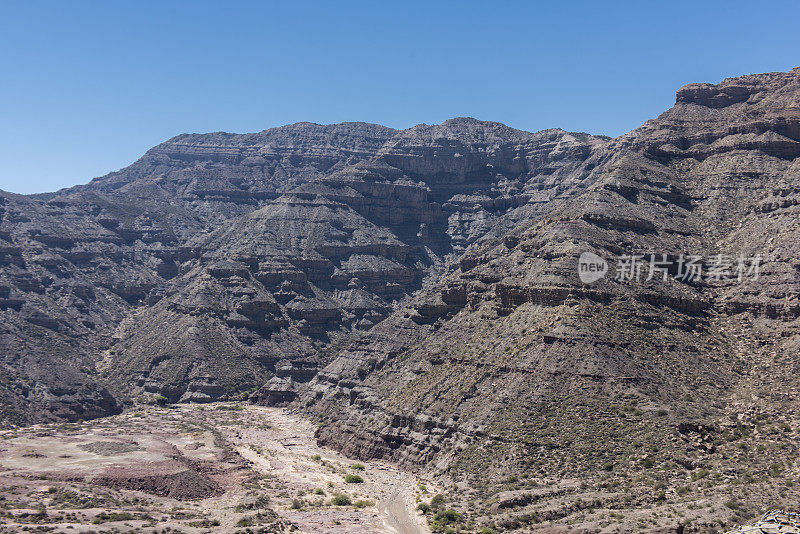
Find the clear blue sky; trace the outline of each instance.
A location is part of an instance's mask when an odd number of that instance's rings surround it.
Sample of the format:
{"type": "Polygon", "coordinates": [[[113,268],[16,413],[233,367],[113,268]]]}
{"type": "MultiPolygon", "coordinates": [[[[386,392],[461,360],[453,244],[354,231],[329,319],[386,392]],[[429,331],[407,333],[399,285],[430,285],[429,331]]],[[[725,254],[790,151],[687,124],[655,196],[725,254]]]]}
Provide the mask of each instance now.
{"type": "Polygon", "coordinates": [[[403,129],[418,123],[437,123],[455,116],[472,116],[532,131],[553,127],[617,136],[672,106],[676,89],[688,82],[711,81],[748,73],[787,70],[800,64],[800,1],[545,2],[378,2],[140,1],[0,1],[0,189],[24,193],[49,191],[80,183],[130,164],[150,147],[181,132],[250,132],[297,121],[319,122],[368,121],[403,129]]]}

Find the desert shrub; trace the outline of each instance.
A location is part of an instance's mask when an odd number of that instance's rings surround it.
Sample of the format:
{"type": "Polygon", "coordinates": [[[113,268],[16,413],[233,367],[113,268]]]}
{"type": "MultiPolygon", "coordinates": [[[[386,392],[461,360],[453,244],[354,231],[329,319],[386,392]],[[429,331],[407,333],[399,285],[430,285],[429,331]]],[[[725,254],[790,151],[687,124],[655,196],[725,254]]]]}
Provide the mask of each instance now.
{"type": "Polygon", "coordinates": [[[93,519],[92,524],[99,524],[107,522],[126,521],[134,519],[134,517],[131,513],[125,512],[112,512],[108,513],[102,512],[93,519]]]}
{"type": "Polygon", "coordinates": [[[241,527],[250,527],[254,525],[254,521],[252,517],[243,517],[237,521],[236,526],[241,527]]]}
{"type": "Polygon", "coordinates": [[[331,503],[336,506],[347,506],[352,503],[351,499],[346,495],[342,494],[337,494],[332,498],[331,503]]]}
{"type": "Polygon", "coordinates": [[[267,509],[270,501],[269,495],[260,495],[252,502],[241,503],[236,506],[235,511],[238,513],[242,513],[247,511],[267,509]]]}
{"type": "Polygon", "coordinates": [[[461,514],[453,510],[449,509],[436,512],[434,516],[434,522],[441,524],[448,524],[458,522],[461,518],[461,514]]]}
{"type": "Polygon", "coordinates": [[[345,478],[345,482],[348,483],[362,483],[365,481],[364,480],[361,476],[357,475],[347,475],[345,478]]]}
{"type": "Polygon", "coordinates": [[[444,505],[445,501],[444,495],[438,494],[431,499],[430,504],[432,509],[436,510],[440,508],[444,505]]]}
{"type": "Polygon", "coordinates": [[[644,459],[641,462],[642,467],[649,469],[652,468],[656,465],[656,461],[652,457],[648,457],[644,459]]]}
{"type": "Polygon", "coordinates": [[[356,464],[352,464],[351,467],[352,469],[357,470],[363,471],[365,470],[365,466],[364,465],[359,463],[354,463],[356,464]]]}
{"type": "Polygon", "coordinates": [[[230,405],[222,404],[224,405],[218,405],[214,408],[217,410],[242,411],[246,408],[240,404],[236,404],[230,405]]]}
{"type": "Polygon", "coordinates": [[[432,507],[428,504],[423,502],[417,505],[416,509],[422,512],[425,514],[429,513],[432,507]]]}
{"type": "Polygon", "coordinates": [[[191,521],[187,523],[190,526],[197,528],[205,528],[216,527],[220,526],[220,521],[216,519],[211,520],[207,519],[196,521],[191,521]]]}
{"type": "Polygon", "coordinates": [[[160,406],[165,406],[169,403],[169,399],[166,397],[162,395],[157,395],[155,398],[155,402],[160,406]]]}

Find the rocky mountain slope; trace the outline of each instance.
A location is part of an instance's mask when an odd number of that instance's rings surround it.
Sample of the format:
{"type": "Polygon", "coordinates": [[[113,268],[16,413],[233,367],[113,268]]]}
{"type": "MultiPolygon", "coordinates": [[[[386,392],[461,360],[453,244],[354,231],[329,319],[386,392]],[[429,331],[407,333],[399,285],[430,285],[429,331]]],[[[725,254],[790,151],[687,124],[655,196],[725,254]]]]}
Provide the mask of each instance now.
{"type": "MultiPolygon", "coordinates": [[[[798,474],[797,454],[800,324],[800,69],[683,87],[670,111],[617,139],[553,130],[531,133],[467,117],[401,131],[358,122],[327,126],[302,123],[246,135],[181,135],[155,147],[130,167],[66,191],[29,197],[0,193],[0,313],[2,317],[0,380],[3,425],[97,417],[117,412],[128,402],[236,400],[293,406],[320,420],[319,441],[364,458],[386,458],[424,469],[453,484],[453,506],[495,528],[515,528],[544,521],[603,523],[607,509],[667,506],[683,500],[735,503],[756,486],[759,503],[784,500],[797,491],[780,485],[780,475],[798,474]],[[578,258],[589,251],[608,262],[608,275],[590,285],[578,278],[578,258]],[[626,276],[624,256],[639,261],[639,279],[626,276]],[[690,255],[703,276],[685,277],[690,255]],[[714,469],[721,473],[712,483],[696,476],[714,469]]],[[[701,530],[757,511],[733,506],[694,518],[701,530]]],[[[664,525],[678,512],[664,509],[664,525]]]]}
{"type": "Polygon", "coordinates": [[[533,213],[550,198],[577,186],[575,171],[606,139],[554,130],[534,134],[472,119],[456,119],[439,126],[421,125],[403,132],[368,124],[315,125],[303,123],[247,135],[216,134],[179,136],[156,147],[126,169],[58,193],[28,197],[5,194],[2,222],[6,267],[2,270],[9,329],[2,341],[9,347],[7,422],[89,417],[114,412],[121,403],[163,396],[171,400],[204,401],[238,397],[270,383],[259,395],[271,403],[293,400],[298,385],[312,378],[327,349],[354,332],[363,331],[378,323],[434,273],[442,271],[470,245],[499,226],[509,212],[533,213]],[[97,390],[108,397],[97,412],[95,393],[83,397],[77,390],[99,382],[110,387],[117,402],[99,385],[97,390]],[[46,362],[63,362],[64,373],[36,372],[46,362]],[[19,367],[17,351],[33,363],[19,367]],[[62,373],[70,387],[63,391],[60,385],[62,373]],[[43,400],[34,405],[30,390],[43,400]]]}
{"type": "Polygon", "coordinates": [[[50,194],[27,197],[3,193],[0,197],[0,293],[3,305],[2,367],[3,423],[26,423],[63,418],[71,420],[106,415],[119,410],[123,398],[98,385],[96,364],[111,354],[116,329],[143,308],[157,302],[167,282],[179,274],[182,264],[193,256],[188,244],[193,236],[213,230],[233,218],[250,212],[299,180],[301,175],[310,179],[371,155],[396,132],[379,126],[352,124],[325,127],[311,124],[300,124],[249,135],[210,134],[203,136],[180,136],[154,148],[132,166],[85,185],[50,194]]]}
{"type": "Polygon", "coordinates": [[[345,348],[312,382],[302,401],[321,420],[320,440],[357,456],[387,458],[432,470],[451,481],[464,509],[510,528],[579,516],[588,524],[602,524],[602,513],[586,519],[587,510],[664,505],[685,500],[729,501],[732,506],[695,522],[699,530],[715,528],[737,514],[757,514],[759,507],[788,501],[781,477],[797,471],[800,321],[800,70],[730,79],[718,85],[694,84],[679,90],[675,107],[633,132],[607,144],[584,163],[592,169],[589,187],[575,195],[551,200],[540,215],[529,218],[499,238],[478,244],[461,257],[458,267],[415,296],[414,300],[345,348]],[[589,251],[609,261],[609,275],[590,285],[579,280],[578,258],[589,251]],[[680,256],[700,255],[704,275],[698,280],[677,279],[680,256]],[[626,271],[621,257],[640,255],[641,279],[614,279],[626,271]],[[712,469],[720,474],[712,485],[683,485],[712,469]],[[580,478],[584,488],[564,490],[559,483],[580,478]],[[651,253],[668,268],[651,272],[651,253]],[[756,497],[742,480],[759,480],[756,497]],[[559,488],[533,489],[545,481],[559,488]],[[752,508],[745,512],[737,503],[747,500],[752,508]],[[760,255],[758,276],[750,269],[760,255]]]}

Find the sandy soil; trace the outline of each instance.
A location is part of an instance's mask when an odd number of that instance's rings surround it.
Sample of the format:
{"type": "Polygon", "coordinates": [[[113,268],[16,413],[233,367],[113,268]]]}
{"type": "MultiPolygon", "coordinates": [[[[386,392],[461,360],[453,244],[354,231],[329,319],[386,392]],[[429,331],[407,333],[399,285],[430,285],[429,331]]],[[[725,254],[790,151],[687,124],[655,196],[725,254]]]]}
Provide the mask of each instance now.
{"type": "Polygon", "coordinates": [[[36,531],[47,532],[164,532],[167,527],[173,532],[248,532],[369,533],[418,534],[430,532],[423,517],[415,509],[420,483],[431,484],[393,466],[377,462],[357,462],[315,444],[313,425],[280,409],[231,404],[177,406],[169,409],[152,407],[88,423],[40,426],[0,433],[0,532],[36,531]],[[350,504],[336,505],[331,502],[337,494],[348,497],[350,504]],[[347,475],[359,475],[362,483],[345,482],[347,475]]]}

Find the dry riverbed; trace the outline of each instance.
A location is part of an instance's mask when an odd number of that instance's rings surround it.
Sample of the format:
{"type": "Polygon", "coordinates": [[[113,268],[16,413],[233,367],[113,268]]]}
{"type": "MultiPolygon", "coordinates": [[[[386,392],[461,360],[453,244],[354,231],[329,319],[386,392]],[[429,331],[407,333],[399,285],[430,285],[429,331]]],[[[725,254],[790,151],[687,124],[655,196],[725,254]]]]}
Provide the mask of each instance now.
{"type": "Polygon", "coordinates": [[[399,533],[412,534],[429,532],[423,516],[414,510],[418,501],[431,495],[420,490],[420,484],[432,485],[390,465],[377,462],[358,462],[316,445],[313,425],[279,409],[226,403],[206,405],[182,405],[171,408],[150,407],[109,418],[77,424],[48,425],[0,432],[0,532],[215,532],[399,533]]]}

